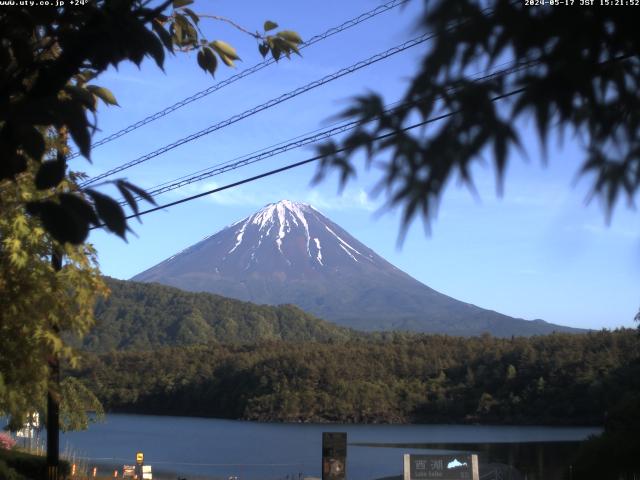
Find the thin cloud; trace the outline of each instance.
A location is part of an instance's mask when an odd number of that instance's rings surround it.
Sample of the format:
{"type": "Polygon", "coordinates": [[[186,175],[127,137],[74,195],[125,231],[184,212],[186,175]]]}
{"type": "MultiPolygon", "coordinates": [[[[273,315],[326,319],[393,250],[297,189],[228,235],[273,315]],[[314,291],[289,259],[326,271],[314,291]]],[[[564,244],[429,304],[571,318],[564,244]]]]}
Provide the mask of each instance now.
{"type": "MultiPolygon", "coordinates": [[[[263,190],[257,191],[244,189],[239,187],[211,194],[203,199],[219,205],[229,206],[260,207],[270,203],[285,199],[307,203],[321,210],[329,211],[342,210],[361,210],[369,212],[375,211],[376,207],[363,189],[354,189],[348,190],[338,197],[327,195],[318,190],[300,192],[292,190],[263,190]]],[[[188,185],[180,189],[180,197],[198,194],[220,187],[218,182],[205,182],[204,183],[188,185]]]]}

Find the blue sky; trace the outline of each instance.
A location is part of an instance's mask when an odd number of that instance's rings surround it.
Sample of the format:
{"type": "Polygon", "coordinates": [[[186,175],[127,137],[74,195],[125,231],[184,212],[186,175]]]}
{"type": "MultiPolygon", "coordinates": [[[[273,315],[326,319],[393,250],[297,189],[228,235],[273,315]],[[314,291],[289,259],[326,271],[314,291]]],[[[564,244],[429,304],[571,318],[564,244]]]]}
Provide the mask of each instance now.
{"type": "MultiPolygon", "coordinates": [[[[336,177],[314,187],[310,183],[316,167],[307,166],[143,217],[143,224],[132,223],[136,236],[129,235],[128,243],[103,232],[93,232],[89,240],[96,245],[103,273],[118,278],[129,278],[203,238],[250,214],[266,204],[283,199],[308,202],[395,265],[431,287],[452,297],[517,317],[595,329],[634,325],[632,318],[639,308],[640,249],[637,213],[620,204],[609,224],[599,203],[584,204],[590,182],[576,177],[582,155],[578,143],[570,138],[550,143],[548,164],[544,167],[537,138],[525,121],[519,127],[529,153],[529,161],[512,154],[503,195],[499,197],[490,160],[474,170],[479,199],[453,181],[445,193],[429,234],[416,221],[400,248],[397,243],[400,224],[399,212],[382,210],[385,197],[370,195],[379,173],[360,169],[357,177],[340,196],[336,177]]],[[[416,36],[415,24],[423,2],[414,1],[404,8],[397,8],[302,51],[304,57],[278,63],[94,151],[92,165],[78,157],[71,167],[94,175],[156,149],[416,36]]],[[[382,93],[389,104],[400,98],[426,47],[419,46],[225,128],[117,175],[146,188],[329,125],[332,116],[347,106],[351,97],[372,90],[382,93]]],[[[100,108],[96,140],[261,61],[255,41],[220,22],[204,21],[202,28],[210,39],[224,39],[235,46],[243,60],[235,70],[221,66],[213,79],[197,68],[195,54],[180,54],[168,58],[164,74],[148,59],[141,67],[125,65],[104,74],[95,82],[111,89],[122,107],[100,108]]],[[[201,1],[195,3],[196,12],[226,16],[255,31],[268,18],[309,38],[377,6],[379,2],[365,0],[308,2],[201,1]]],[[[313,148],[307,147],[163,195],[157,198],[162,204],[313,156],[313,148]]]]}

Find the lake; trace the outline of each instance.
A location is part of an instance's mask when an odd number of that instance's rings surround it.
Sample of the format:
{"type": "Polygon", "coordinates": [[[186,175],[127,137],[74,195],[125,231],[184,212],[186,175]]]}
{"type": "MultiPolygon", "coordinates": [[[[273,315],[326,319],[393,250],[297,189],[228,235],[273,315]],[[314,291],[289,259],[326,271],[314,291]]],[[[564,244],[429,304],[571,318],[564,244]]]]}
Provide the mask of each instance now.
{"type": "Polygon", "coordinates": [[[93,424],[86,432],[74,432],[61,435],[60,448],[79,457],[88,457],[90,465],[97,464],[103,474],[119,465],[135,463],[135,451],[144,451],[145,464],[153,465],[154,477],[174,478],[178,475],[191,479],[199,477],[229,478],[237,476],[240,480],[288,478],[292,480],[307,476],[320,477],[322,431],[344,431],[348,436],[347,476],[351,480],[371,479],[402,474],[402,453],[437,453],[454,450],[479,452],[481,463],[506,463],[515,465],[519,470],[528,480],[561,478],[578,446],[578,442],[601,431],[597,428],[575,427],[440,425],[384,425],[296,424],[261,423],[199,418],[109,414],[105,423],[93,424]]]}

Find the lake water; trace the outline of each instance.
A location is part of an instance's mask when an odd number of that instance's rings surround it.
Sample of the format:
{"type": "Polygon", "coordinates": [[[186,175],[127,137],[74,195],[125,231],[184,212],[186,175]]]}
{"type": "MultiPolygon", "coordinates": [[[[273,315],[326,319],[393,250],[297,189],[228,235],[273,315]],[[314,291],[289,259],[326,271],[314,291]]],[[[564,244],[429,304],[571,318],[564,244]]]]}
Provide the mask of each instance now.
{"type": "Polygon", "coordinates": [[[61,435],[61,449],[91,459],[88,463],[98,465],[103,473],[119,465],[135,463],[135,451],[144,451],[145,464],[153,465],[154,477],[176,478],[177,474],[190,480],[199,477],[229,478],[236,475],[240,480],[288,478],[294,480],[306,476],[320,477],[322,431],[344,431],[348,436],[347,476],[351,480],[371,479],[402,474],[402,453],[437,453],[454,450],[479,452],[481,463],[510,463],[517,468],[528,480],[560,478],[581,440],[601,431],[597,428],[574,427],[437,425],[379,425],[275,424],[196,418],[110,414],[105,423],[93,424],[86,432],[74,432],[61,435]]]}

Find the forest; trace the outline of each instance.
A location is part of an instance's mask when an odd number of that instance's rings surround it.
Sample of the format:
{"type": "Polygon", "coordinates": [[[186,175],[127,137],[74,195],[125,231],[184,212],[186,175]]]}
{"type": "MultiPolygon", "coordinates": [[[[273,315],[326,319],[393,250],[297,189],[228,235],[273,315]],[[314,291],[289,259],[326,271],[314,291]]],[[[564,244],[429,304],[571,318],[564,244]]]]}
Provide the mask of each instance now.
{"type": "Polygon", "coordinates": [[[114,351],[107,353],[85,353],[82,369],[66,372],[80,378],[96,393],[108,411],[292,422],[454,422],[504,424],[557,424],[604,425],[608,412],[623,404],[640,404],[640,337],[637,330],[594,331],[583,335],[561,334],[524,338],[499,339],[486,335],[470,338],[392,333],[322,341],[293,342],[278,340],[244,344],[236,343],[162,347],[154,350],[114,351]]]}
{"type": "Polygon", "coordinates": [[[97,325],[84,337],[82,347],[87,350],[101,352],[116,350],[152,350],[160,347],[215,343],[250,343],[268,340],[309,341],[343,340],[360,335],[354,331],[317,318],[292,305],[271,306],[254,304],[212,294],[188,292],[164,285],[122,281],[105,277],[105,281],[111,292],[109,296],[98,300],[94,312],[97,325]]]}

